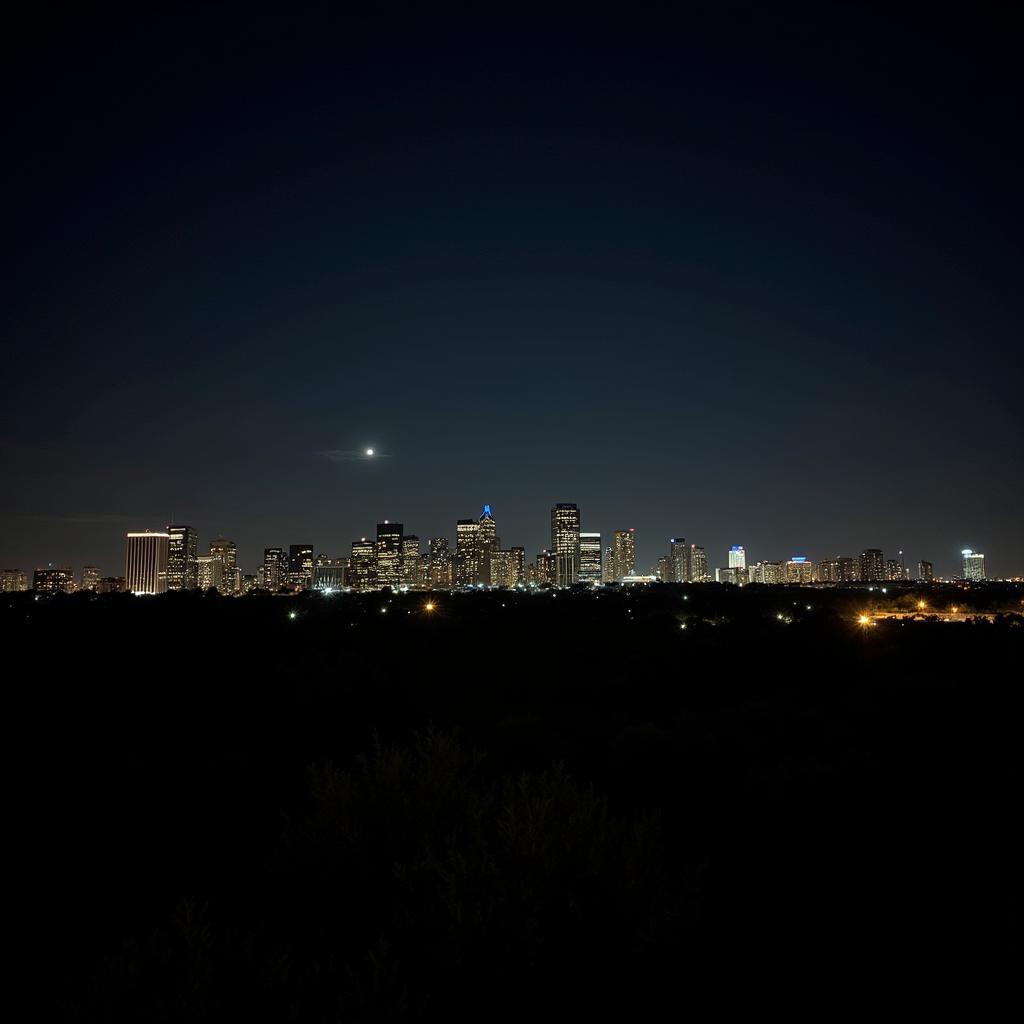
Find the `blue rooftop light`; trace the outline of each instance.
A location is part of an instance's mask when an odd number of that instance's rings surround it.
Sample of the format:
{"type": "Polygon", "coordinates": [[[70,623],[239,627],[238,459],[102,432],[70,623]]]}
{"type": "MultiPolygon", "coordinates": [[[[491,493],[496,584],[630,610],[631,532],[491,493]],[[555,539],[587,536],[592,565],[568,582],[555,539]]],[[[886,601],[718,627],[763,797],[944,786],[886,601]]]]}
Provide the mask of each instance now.
{"type": "Polygon", "coordinates": [[[488,516],[492,516],[491,510],[491,506],[488,504],[484,504],[483,509],[483,515],[488,516]]]}

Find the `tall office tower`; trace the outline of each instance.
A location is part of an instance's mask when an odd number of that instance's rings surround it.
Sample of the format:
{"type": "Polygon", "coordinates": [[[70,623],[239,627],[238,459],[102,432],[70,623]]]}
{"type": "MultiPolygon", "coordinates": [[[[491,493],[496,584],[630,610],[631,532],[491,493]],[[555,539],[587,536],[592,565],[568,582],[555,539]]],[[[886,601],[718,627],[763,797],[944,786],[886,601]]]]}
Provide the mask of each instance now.
{"type": "Polygon", "coordinates": [[[373,589],[376,585],[376,546],[374,542],[364,537],[358,540],[352,540],[348,574],[348,585],[358,590],[364,590],[373,589]]]}
{"type": "Polygon", "coordinates": [[[557,586],[570,586],[576,584],[579,580],[581,550],[580,527],[580,515],[578,507],[575,503],[557,503],[551,510],[550,518],[551,530],[551,550],[556,559],[555,580],[557,586]]]}
{"type": "Polygon", "coordinates": [[[804,556],[794,556],[784,565],[785,582],[798,584],[815,582],[815,563],[804,556]]]}
{"type": "Polygon", "coordinates": [[[741,586],[747,584],[749,580],[747,567],[721,567],[715,569],[715,581],[721,583],[729,583],[741,586]]]}
{"type": "Polygon", "coordinates": [[[611,583],[615,581],[615,558],[613,545],[605,548],[601,579],[602,583],[611,583]]]}
{"type": "Polygon", "coordinates": [[[971,581],[982,581],[986,579],[985,562],[985,558],[984,554],[975,552],[969,548],[962,551],[962,575],[964,579],[971,581]]]}
{"type": "Polygon", "coordinates": [[[506,550],[499,550],[492,553],[491,562],[492,585],[508,589],[512,589],[524,582],[525,572],[525,549],[521,547],[514,547],[506,550]]]}
{"type": "Polygon", "coordinates": [[[459,586],[473,585],[482,582],[481,577],[479,542],[479,522],[472,519],[457,520],[456,529],[456,545],[453,562],[454,568],[454,585],[459,586]]]}
{"type": "Polygon", "coordinates": [[[286,567],[284,551],[281,547],[264,549],[264,553],[262,569],[262,585],[265,589],[275,592],[279,590],[286,578],[286,567]]]}
{"type": "Polygon", "coordinates": [[[257,589],[258,585],[257,576],[250,574],[241,575],[240,588],[240,594],[248,594],[257,589]]]}
{"type": "Polygon", "coordinates": [[[25,573],[17,569],[5,569],[0,572],[0,592],[6,593],[23,592],[28,589],[28,583],[25,573]]]}
{"type": "Polygon", "coordinates": [[[885,577],[885,564],[883,554],[880,549],[865,549],[860,557],[860,579],[867,582],[882,582],[885,577]]]}
{"type": "Polygon", "coordinates": [[[405,535],[402,539],[402,583],[411,588],[417,588],[423,585],[423,580],[420,570],[420,541],[417,535],[405,535]]]}
{"type": "Polygon", "coordinates": [[[376,545],[376,585],[381,588],[399,586],[402,578],[402,550],[403,524],[386,521],[377,524],[376,545]]]}
{"type": "Polygon", "coordinates": [[[169,537],[168,576],[168,590],[194,590],[198,587],[197,564],[198,542],[197,530],[189,526],[171,525],[166,528],[169,537]]]}
{"type": "Polygon", "coordinates": [[[439,589],[450,588],[453,584],[453,561],[447,537],[436,537],[430,539],[428,556],[429,568],[427,579],[430,586],[439,589]]]}
{"type": "Polygon", "coordinates": [[[148,532],[131,532],[127,534],[125,583],[129,592],[136,594],[161,594],[167,591],[168,578],[169,534],[165,532],[148,532]]]}
{"type": "Polygon", "coordinates": [[[668,555],[659,556],[654,575],[661,582],[670,582],[670,560],[668,555]]]}
{"type": "Polygon", "coordinates": [[[75,582],[71,568],[62,568],[56,569],[51,567],[34,570],[32,589],[42,593],[70,593],[74,590],[75,582]]]}
{"type": "Polygon", "coordinates": [[[579,581],[592,584],[598,584],[603,582],[602,550],[600,533],[580,533],[580,562],[579,581]]]}
{"type": "Polygon", "coordinates": [[[313,544],[291,544],[289,548],[287,576],[287,582],[292,586],[305,589],[310,587],[312,583],[314,552],[313,544]]]}
{"type": "Polygon", "coordinates": [[[98,583],[102,575],[100,569],[95,566],[84,566],[82,570],[81,579],[81,590],[86,591],[96,591],[98,583]]]}
{"type": "Polygon", "coordinates": [[[933,564],[929,561],[921,560],[918,565],[918,579],[923,582],[932,582],[934,578],[933,564]]]}
{"type": "Polygon", "coordinates": [[[836,582],[844,583],[855,582],[861,579],[861,564],[860,559],[847,556],[841,556],[835,559],[836,565],[836,582]]]}
{"type": "Polygon", "coordinates": [[[728,559],[728,568],[736,568],[745,569],[746,565],[745,550],[743,546],[739,545],[735,545],[730,548],[728,559]]]}
{"type": "Polygon", "coordinates": [[[887,559],[885,563],[885,577],[887,581],[898,581],[904,579],[904,569],[900,560],[896,559],[887,559]]]}
{"type": "Polygon", "coordinates": [[[670,538],[670,544],[668,558],[668,582],[687,582],[689,578],[689,550],[683,537],[670,538]]]}
{"type": "Polygon", "coordinates": [[[101,594],[116,593],[123,593],[126,589],[126,584],[125,577],[103,577],[99,582],[97,588],[97,593],[101,594]]]}
{"type": "Polygon", "coordinates": [[[703,547],[691,543],[689,561],[690,575],[690,582],[708,582],[710,579],[708,568],[708,562],[706,552],[703,547]]]}
{"type": "Polygon", "coordinates": [[[636,569],[635,542],[635,528],[630,528],[626,530],[615,531],[613,536],[614,546],[614,578],[620,581],[626,577],[635,575],[636,569]]]}
{"type": "Polygon", "coordinates": [[[489,504],[485,504],[481,515],[478,520],[478,528],[477,541],[479,556],[479,582],[487,584],[492,583],[490,565],[492,554],[500,548],[500,541],[496,533],[496,524],[489,504]]]}
{"type": "Polygon", "coordinates": [[[205,592],[211,588],[223,593],[224,568],[222,559],[219,555],[211,556],[198,556],[197,561],[197,576],[198,588],[205,592]]]}
{"type": "Polygon", "coordinates": [[[555,583],[556,563],[554,553],[547,550],[542,550],[537,555],[533,571],[533,582],[540,584],[551,584],[555,583]]]}
{"type": "Polygon", "coordinates": [[[210,542],[210,556],[221,559],[221,580],[217,588],[222,594],[231,595],[237,592],[240,587],[240,574],[237,570],[237,555],[235,542],[222,538],[218,538],[210,542]]]}

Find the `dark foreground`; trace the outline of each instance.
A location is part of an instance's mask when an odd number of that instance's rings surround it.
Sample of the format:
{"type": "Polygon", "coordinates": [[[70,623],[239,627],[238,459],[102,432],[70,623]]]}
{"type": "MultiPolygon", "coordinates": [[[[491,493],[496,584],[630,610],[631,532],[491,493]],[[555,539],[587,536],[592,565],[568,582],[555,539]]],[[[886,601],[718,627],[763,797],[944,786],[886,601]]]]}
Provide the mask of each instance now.
{"type": "MultiPolygon", "coordinates": [[[[859,629],[851,617],[866,595],[808,590],[666,586],[622,595],[441,595],[428,613],[425,595],[226,600],[198,595],[50,599],[5,595],[2,608],[16,833],[29,855],[24,888],[32,908],[29,953],[42,972],[41,1019],[325,1021],[637,1012],[666,997],[680,1014],[702,997],[763,999],[768,990],[829,991],[823,1015],[875,991],[913,1004],[964,989],[991,995],[1014,975],[1021,953],[1021,674],[1024,628],[1019,617],[968,623],[887,623],[859,629]]],[[[970,595],[929,591],[928,601],[1019,609],[1021,593],[995,588],[970,595]]]]}

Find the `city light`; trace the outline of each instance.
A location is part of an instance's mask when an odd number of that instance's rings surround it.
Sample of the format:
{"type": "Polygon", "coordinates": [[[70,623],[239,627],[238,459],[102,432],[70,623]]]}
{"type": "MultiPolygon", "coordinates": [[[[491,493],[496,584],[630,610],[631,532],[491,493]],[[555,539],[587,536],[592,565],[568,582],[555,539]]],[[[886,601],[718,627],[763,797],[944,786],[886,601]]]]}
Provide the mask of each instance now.
{"type": "Polygon", "coordinates": [[[424,606],[424,610],[429,613],[434,611],[436,605],[432,601],[428,601],[424,606]]]}
{"type": "Polygon", "coordinates": [[[292,611],[290,612],[289,613],[289,620],[293,620],[297,618],[297,612],[293,611],[292,611]]]}

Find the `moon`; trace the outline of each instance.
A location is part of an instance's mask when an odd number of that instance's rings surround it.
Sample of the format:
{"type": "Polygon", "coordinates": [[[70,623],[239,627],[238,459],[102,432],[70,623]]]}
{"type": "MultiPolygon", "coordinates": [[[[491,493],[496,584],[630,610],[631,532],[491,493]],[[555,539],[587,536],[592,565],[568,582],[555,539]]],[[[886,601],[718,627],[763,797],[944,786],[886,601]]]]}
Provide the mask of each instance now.
{"type": "Polygon", "coordinates": [[[369,457],[371,457],[375,454],[375,450],[372,448],[367,448],[365,451],[365,455],[369,457]]]}

